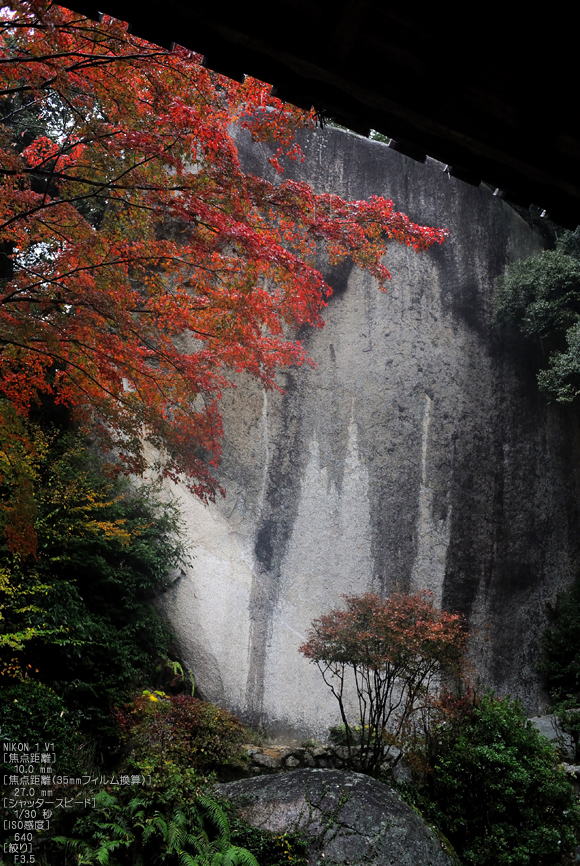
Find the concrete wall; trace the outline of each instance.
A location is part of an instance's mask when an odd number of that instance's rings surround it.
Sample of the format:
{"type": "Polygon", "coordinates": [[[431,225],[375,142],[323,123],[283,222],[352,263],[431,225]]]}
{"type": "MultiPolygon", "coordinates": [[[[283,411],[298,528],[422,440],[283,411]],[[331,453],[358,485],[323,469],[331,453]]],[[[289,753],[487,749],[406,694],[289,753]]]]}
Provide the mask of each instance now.
{"type": "MultiPolygon", "coordinates": [[[[349,262],[326,271],[334,292],[326,312],[326,327],[300,334],[317,369],[297,368],[279,375],[284,394],[266,393],[248,379],[224,398],[225,450],[218,477],[227,490],[227,499],[207,508],[179,489],[195,557],[193,565],[164,597],[163,604],[178,634],[181,654],[194,671],[201,694],[269,728],[322,736],[337,719],[337,708],[318,672],[297,651],[313,618],[339,604],[341,593],[429,588],[447,609],[465,612],[473,629],[472,655],[483,683],[523,698],[532,713],[541,708],[543,697],[535,668],[547,604],[572,579],[578,555],[578,435],[570,411],[547,403],[535,389],[535,354],[515,335],[497,334],[492,323],[493,281],[509,261],[540,251],[534,231],[509,207],[489,193],[448,177],[439,163],[419,164],[378,144],[333,128],[302,135],[306,159],[298,170],[317,191],[332,191],[350,199],[385,194],[417,223],[448,227],[452,235],[443,246],[419,255],[393,243],[386,260],[393,277],[384,295],[373,280],[349,262]]],[[[265,173],[266,153],[239,139],[247,169],[265,173]]]]}

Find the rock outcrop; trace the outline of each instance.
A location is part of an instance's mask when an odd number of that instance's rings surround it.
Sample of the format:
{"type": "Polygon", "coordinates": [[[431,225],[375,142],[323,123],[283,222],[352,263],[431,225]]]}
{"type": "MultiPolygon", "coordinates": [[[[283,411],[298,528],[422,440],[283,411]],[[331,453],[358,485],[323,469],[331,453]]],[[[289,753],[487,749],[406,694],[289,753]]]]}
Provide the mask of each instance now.
{"type": "MultiPolygon", "coordinates": [[[[199,693],[280,737],[326,739],[328,727],[340,722],[337,705],[316,668],[297,652],[313,619],[339,605],[343,593],[431,590],[445,609],[464,613],[472,630],[471,657],[483,686],[520,698],[531,716],[545,709],[538,669],[539,641],[547,619],[547,605],[574,579],[580,555],[580,472],[578,424],[573,408],[549,403],[537,388],[538,353],[516,333],[500,333],[493,323],[493,284],[509,262],[541,251],[541,239],[517,213],[485,188],[475,188],[447,175],[439,162],[420,164],[380,144],[331,128],[301,134],[305,163],[291,163],[286,174],[309,182],[317,192],[334,192],[352,200],[387,194],[414,222],[449,228],[450,238],[424,255],[393,243],[385,260],[393,276],[384,294],[373,279],[349,263],[321,266],[334,292],[325,311],[326,327],[298,334],[315,364],[280,374],[281,393],[266,392],[246,378],[223,398],[225,441],[219,476],[228,496],[207,507],[183,490],[179,491],[194,556],[190,567],[165,595],[164,608],[177,635],[182,658],[194,671],[199,693]]],[[[240,153],[246,169],[258,173],[272,172],[265,146],[252,146],[240,133],[240,153]]]]}
{"type": "Polygon", "coordinates": [[[576,751],[573,737],[562,729],[555,714],[545,714],[528,719],[531,723],[543,736],[547,738],[557,751],[561,759],[571,766],[575,759],[576,751]]]}
{"type": "Polygon", "coordinates": [[[352,866],[443,866],[450,866],[457,861],[414,809],[402,801],[398,794],[386,785],[365,775],[326,769],[303,769],[287,773],[242,780],[218,786],[218,794],[231,802],[240,816],[251,825],[277,833],[299,831],[307,841],[310,865],[348,864],[352,866]]]}

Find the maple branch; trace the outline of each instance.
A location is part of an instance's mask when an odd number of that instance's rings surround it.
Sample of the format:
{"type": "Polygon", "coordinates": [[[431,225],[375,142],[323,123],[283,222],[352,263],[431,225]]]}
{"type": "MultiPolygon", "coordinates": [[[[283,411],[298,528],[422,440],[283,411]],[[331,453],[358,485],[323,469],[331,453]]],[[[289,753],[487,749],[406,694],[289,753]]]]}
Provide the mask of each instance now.
{"type": "MultiPolygon", "coordinates": [[[[105,189],[131,190],[151,192],[182,192],[191,191],[190,185],[181,185],[177,186],[134,184],[129,185],[119,184],[115,181],[95,181],[86,177],[67,174],[63,171],[54,171],[44,170],[40,166],[51,160],[58,161],[60,153],[47,157],[37,166],[19,169],[4,169],[0,167],[0,175],[13,176],[18,176],[22,174],[27,174],[44,176],[49,174],[57,179],[90,186],[96,186],[105,189]]],[[[126,170],[120,177],[141,167],[142,162],[126,170]]],[[[156,153],[148,159],[155,159],[161,155],[156,153]]],[[[72,143],[71,149],[79,143],[85,143],[85,141],[72,143]]],[[[165,150],[169,150],[175,143],[168,145],[165,150]]],[[[59,199],[59,201],[71,201],[75,199],[59,199]]]]}
{"type": "MultiPolygon", "coordinates": [[[[10,294],[1,299],[0,302],[1,304],[14,303],[38,303],[38,298],[16,298],[14,297],[23,291],[28,290],[28,287],[24,288],[15,290],[10,294]]],[[[40,293],[36,292],[37,296],[40,293]]]]}
{"type": "MultiPolygon", "coordinates": [[[[80,265],[64,273],[60,274],[58,279],[45,276],[37,282],[25,287],[27,291],[48,283],[54,283],[58,288],[62,286],[62,280],[86,271],[90,271],[106,267],[110,267],[122,264],[131,264],[135,262],[146,262],[150,261],[159,262],[165,259],[171,260],[173,257],[156,255],[154,256],[136,256],[132,254],[126,257],[110,261],[104,261],[93,263],[86,265],[80,265]]],[[[35,272],[30,269],[30,272],[35,272]]]]}
{"type": "MultiPolygon", "coordinates": [[[[106,389],[99,381],[95,379],[81,367],[70,359],[58,354],[46,347],[42,349],[37,348],[29,343],[22,343],[12,339],[0,337],[0,343],[4,346],[12,346],[50,358],[54,361],[65,366],[71,365],[89,379],[96,385],[103,390],[107,392],[110,396],[115,397],[115,394],[106,389]]],[[[45,342],[39,338],[36,338],[31,342],[45,342]]],[[[66,370],[59,368],[60,373],[66,370]]]]}
{"type": "MultiPolygon", "coordinates": [[[[100,307],[85,301],[76,301],[68,296],[66,299],[54,299],[52,302],[54,306],[64,305],[79,308],[91,309],[114,326],[117,331],[119,327],[119,322],[100,307]]],[[[39,282],[15,291],[12,295],[2,299],[0,303],[29,303],[38,304],[38,298],[28,298],[13,299],[13,295],[20,291],[31,291],[48,283],[54,283],[57,288],[62,288],[62,283],[53,278],[45,278],[39,282]]],[[[145,262],[151,260],[159,261],[158,257],[141,256],[114,262],[105,262],[97,265],[81,266],[60,276],[58,280],[75,275],[82,271],[93,270],[97,267],[105,267],[117,264],[132,263],[137,260],[145,262]]],[[[146,338],[131,326],[128,331],[143,343],[145,347],[156,353],[177,370],[178,368],[171,359],[157,348],[147,343],[146,338]]],[[[194,327],[189,323],[184,327],[184,331],[188,331],[206,339],[220,340],[217,334],[206,332],[194,327]]],[[[160,318],[160,314],[150,310],[131,309],[126,312],[142,315],[155,315],[156,318],[160,318]]],[[[207,309],[206,307],[197,307],[201,311],[207,309]]]]}
{"type": "Polygon", "coordinates": [[[122,398],[116,393],[107,388],[103,383],[90,374],[86,369],[68,358],[51,351],[47,348],[43,349],[37,349],[29,344],[24,344],[11,340],[0,338],[0,344],[20,348],[26,351],[30,351],[52,359],[55,363],[64,365],[58,369],[60,374],[65,375],[69,378],[91,399],[91,395],[77,381],[71,377],[67,370],[70,365],[75,369],[115,401],[126,407],[130,407],[130,403],[122,398]]]}
{"type": "MultiPolygon", "coordinates": [[[[52,199],[48,202],[21,212],[0,225],[0,229],[4,229],[17,222],[27,219],[43,210],[77,202],[81,202],[98,197],[98,192],[74,196],[67,198],[52,199]]],[[[142,205],[120,197],[117,197],[113,199],[117,201],[122,201],[135,208],[153,211],[157,209],[153,206],[142,205]]],[[[106,190],[106,185],[101,185],[100,191],[106,190]]]]}
{"type": "Polygon", "coordinates": [[[12,112],[8,114],[2,115],[1,119],[3,124],[8,124],[15,117],[19,114],[33,107],[38,104],[38,100],[32,100],[17,108],[15,108],[12,112]]]}
{"type": "MultiPolygon", "coordinates": [[[[160,50],[148,53],[141,52],[127,55],[102,55],[98,57],[94,55],[78,51],[71,51],[30,57],[20,56],[8,58],[0,58],[0,65],[5,64],[32,63],[43,63],[48,60],[53,61],[68,57],[81,57],[92,61],[115,62],[139,59],[149,60],[158,56],[163,56],[169,53],[167,49],[158,49],[160,50]]],[[[78,65],[73,65],[65,68],[64,72],[69,73],[78,69],[78,65]]]]}
{"type": "MultiPolygon", "coordinates": [[[[164,400],[172,405],[177,405],[162,389],[159,381],[159,377],[154,375],[154,371],[150,368],[142,367],[137,367],[129,361],[125,359],[123,362],[123,367],[133,371],[134,375],[132,384],[135,389],[138,389],[138,378],[143,377],[151,380],[162,396],[164,400]]],[[[70,338],[62,342],[68,342],[85,350],[89,358],[92,356],[101,357],[110,360],[109,355],[104,351],[84,343],[76,338],[70,338]]],[[[185,383],[188,383],[188,379],[178,365],[172,363],[170,359],[154,348],[147,347],[171,366],[185,383]]],[[[181,403],[179,408],[183,409],[181,403]]],[[[195,393],[191,396],[197,396],[195,393]]],[[[84,369],[79,367],[80,370],[84,369]]]]}
{"type": "MultiPolygon", "coordinates": [[[[115,188],[118,181],[132,172],[141,168],[160,156],[162,154],[155,154],[144,158],[134,165],[127,168],[112,181],[102,182],[94,182],[87,180],[80,181],[75,178],[70,179],[75,182],[79,182],[97,186],[96,192],[63,199],[54,199],[47,203],[44,202],[36,207],[14,216],[0,225],[0,229],[6,228],[15,222],[27,218],[44,209],[55,206],[86,200],[98,196],[99,192],[115,188]]],[[[142,209],[155,210],[153,206],[134,203],[129,201],[130,206],[142,209]]],[[[15,170],[9,171],[0,169],[0,173],[15,175],[27,172],[26,168],[21,172],[15,170]]],[[[118,189],[141,189],[137,186],[119,186],[118,189]]],[[[165,153],[175,145],[174,141],[160,152],[165,153]]],[[[154,187],[148,191],[155,191],[160,188],[154,187]]],[[[30,173],[34,173],[34,169],[30,169],[30,173]]],[[[116,200],[127,201],[117,198],[116,200]]]]}
{"type": "MultiPolygon", "coordinates": [[[[0,89],[0,96],[6,96],[15,93],[30,91],[45,90],[51,86],[58,79],[59,75],[63,72],[69,75],[73,73],[92,68],[100,68],[114,63],[139,60],[147,61],[152,58],[165,56],[171,52],[160,50],[149,54],[139,53],[128,55],[92,58],[92,62],[86,61],[71,65],[40,84],[22,85],[18,87],[0,89]]],[[[43,59],[18,57],[14,58],[0,59],[0,63],[16,65],[21,63],[25,64],[37,62],[43,62],[47,59],[57,59],[61,56],[74,56],[76,52],[71,52],[60,55],[51,55],[43,59]]]]}

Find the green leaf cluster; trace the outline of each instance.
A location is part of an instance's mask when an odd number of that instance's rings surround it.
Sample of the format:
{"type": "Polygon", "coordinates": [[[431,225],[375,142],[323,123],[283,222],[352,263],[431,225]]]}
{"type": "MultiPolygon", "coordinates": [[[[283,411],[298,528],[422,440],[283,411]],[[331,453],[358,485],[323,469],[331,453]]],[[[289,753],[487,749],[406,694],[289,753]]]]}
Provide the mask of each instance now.
{"type": "Polygon", "coordinates": [[[512,264],[498,283],[495,302],[497,321],[502,325],[516,324],[525,336],[536,340],[544,359],[544,368],[538,374],[538,383],[541,390],[559,402],[570,402],[580,394],[580,226],[575,232],[565,231],[558,240],[555,250],[545,251],[536,256],[512,264]]]}
{"type": "Polygon", "coordinates": [[[62,698],[47,686],[33,680],[28,679],[22,682],[17,681],[2,690],[0,710],[0,727],[2,740],[19,741],[23,740],[22,733],[26,732],[26,741],[34,743],[49,741],[54,743],[54,749],[60,756],[69,749],[72,741],[77,735],[78,727],[67,708],[62,698]]]}
{"type": "Polygon", "coordinates": [[[35,679],[57,692],[84,728],[98,737],[109,729],[108,713],[112,705],[125,702],[137,684],[152,676],[154,659],[166,655],[170,636],[153,604],[154,595],[167,585],[185,555],[179,536],[180,520],[175,505],[161,500],[158,487],[144,484],[136,488],[108,478],[80,436],[54,431],[48,435],[49,447],[39,451],[33,481],[37,558],[10,551],[8,543],[0,544],[0,635],[1,687],[6,688],[14,677],[35,679]]]}
{"type": "Polygon", "coordinates": [[[526,719],[520,704],[508,697],[501,700],[490,694],[475,703],[470,714],[457,723],[447,720],[432,731],[427,749],[430,768],[416,802],[428,819],[433,821],[451,842],[464,863],[480,866],[530,866],[534,864],[561,864],[576,845],[580,822],[580,809],[574,797],[572,787],[551,745],[526,719]]]}
{"type": "Polygon", "coordinates": [[[542,644],[544,655],[541,665],[551,697],[557,703],[568,701],[580,707],[580,575],[567,591],[559,594],[555,604],[551,611],[551,623],[544,633],[542,644]]]}

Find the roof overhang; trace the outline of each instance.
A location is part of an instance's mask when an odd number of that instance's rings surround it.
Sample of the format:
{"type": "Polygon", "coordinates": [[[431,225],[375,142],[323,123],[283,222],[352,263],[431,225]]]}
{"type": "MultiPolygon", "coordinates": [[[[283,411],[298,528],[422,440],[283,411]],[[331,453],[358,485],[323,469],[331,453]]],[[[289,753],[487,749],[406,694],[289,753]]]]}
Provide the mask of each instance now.
{"type": "Polygon", "coordinates": [[[235,79],[248,74],[272,84],[280,98],[308,109],[312,105],[341,124],[365,135],[371,128],[391,137],[395,148],[421,161],[427,154],[448,165],[450,173],[472,184],[487,183],[512,202],[545,210],[554,221],[574,229],[580,222],[580,138],[578,113],[573,104],[576,40],[575,26],[544,11],[541,18],[531,19],[529,12],[504,11],[501,17],[483,8],[471,7],[464,23],[446,7],[432,5],[425,13],[415,4],[397,4],[375,0],[345,0],[341,3],[280,0],[275,5],[251,2],[232,4],[170,0],[141,0],[138,6],[127,0],[69,0],[63,5],[95,18],[101,11],[130,23],[132,33],[169,48],[174,41],[204,55],[208,66],[235,79]]]}

